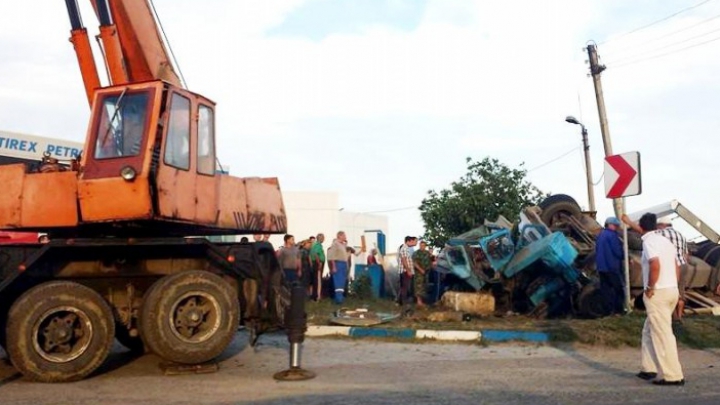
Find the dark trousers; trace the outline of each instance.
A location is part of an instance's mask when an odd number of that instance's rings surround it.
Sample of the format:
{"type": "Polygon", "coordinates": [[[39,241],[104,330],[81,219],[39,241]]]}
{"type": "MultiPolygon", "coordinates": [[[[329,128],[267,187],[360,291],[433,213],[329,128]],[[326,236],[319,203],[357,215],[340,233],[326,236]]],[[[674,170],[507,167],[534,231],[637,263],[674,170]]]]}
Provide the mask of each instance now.
{"type": "Polygon", "coordinates": [[[621,274],[614,272],[602,272],[602,271],[597,274],[599,274],[601,291],[606,304],[606,308],[609,313],[616,313],[623,314],[625,309],[624,304],[625,298],[623,276],[621,274]]]}
{"type": "Polygon", "coordinates": [[[411,290],[413,281],[413,276],[409,275],[405,272],[401,272],[399,277],[400,279],[400,287],[398,297],[398,303],[403,305],[409,302],[413,302],[410,296],[412,292],[411,290]]]}
{"type": "Polygon", "coordinates": [[[324,262],[318,263],[313,262],[313,268],[311,281],[312,295],[312,299],[319,300],[322,298],[322,277],[324,266],[324,262]]]}
{"type": "Polygon", "coordinates": [[[288,286],[292,286],[294,282],[299,280],[299,278],[297,273],[297,269],[283,269],[285,278],[285,282],[288,286]]]}

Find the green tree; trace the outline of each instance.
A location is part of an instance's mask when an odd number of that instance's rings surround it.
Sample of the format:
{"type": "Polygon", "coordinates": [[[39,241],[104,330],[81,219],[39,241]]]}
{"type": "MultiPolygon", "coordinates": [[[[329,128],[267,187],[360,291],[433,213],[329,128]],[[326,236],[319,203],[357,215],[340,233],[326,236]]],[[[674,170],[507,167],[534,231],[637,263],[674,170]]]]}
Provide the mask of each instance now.
{"type": "Polygon", "coordinates": [[[486,218],[494,222],[500,214],[512,221],[517,220],[522,208],[538,204],[545,196],[539,189],[526,180],[527,171],[523,168],[512,169],[496,160],[487,157],[480,161],[473,161],[470,157],[466,158],[468,173],[460,179],[452,183],[449,188],[440,191],[430,190],[419,207],[426,231],[425,238],[436,246],[443,246],[448,239],[483,224],[486,218]]]}

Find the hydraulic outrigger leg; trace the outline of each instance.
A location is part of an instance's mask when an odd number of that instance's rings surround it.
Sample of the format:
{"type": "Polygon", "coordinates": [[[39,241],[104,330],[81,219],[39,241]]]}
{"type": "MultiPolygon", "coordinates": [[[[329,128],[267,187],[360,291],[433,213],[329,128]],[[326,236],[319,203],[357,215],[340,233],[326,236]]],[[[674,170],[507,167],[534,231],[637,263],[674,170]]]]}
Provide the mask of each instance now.
{"type": "Polygon", "coordinates": [[[305,311],[306,289],[299,283],[294,283],[291,290],[291,298],[290,307],[285,316],[285,322],[290,349],[289,355],[290,359],[290,368],[275,374],[274,379],[284,381],[298,381],[312,379],[317,375],[314,372],[300,368],[300,353],[301,345],[304,340],[304,335],[306,328],[306,315],[305,311]]]}

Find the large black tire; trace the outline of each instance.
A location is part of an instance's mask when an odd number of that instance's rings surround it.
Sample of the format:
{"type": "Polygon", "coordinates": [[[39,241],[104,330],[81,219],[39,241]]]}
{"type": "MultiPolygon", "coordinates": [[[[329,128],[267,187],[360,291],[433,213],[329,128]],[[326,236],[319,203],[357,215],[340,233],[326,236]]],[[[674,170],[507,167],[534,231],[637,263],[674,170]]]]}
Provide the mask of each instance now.
{"type": "Polygon", "coordinates": [[[112,312],[106,301],[95,291],[79,284],[65,281],[50,281],[32,288],[22,295],[12,306],[9,313],[7,329],[8,342],[7,349],[11,362],[22,374],[31,379],[43,382],[63,382],[80,380],[96,370],[106,359],[112,348],[114,333],[114,322],[112,312]]]}
{"type": "Polygon", "coordinates": [[[578,309],[581,316],[591,319],[600,318],[609,315],[609,305],[601,291],[598,284],[589,284],[584,286],[578,298],[578,309]]]}
{"type": "Polygon", "coordinates": [[[218,276],[206,271],[189,271],[164,277],[157,281],[146,294],[143,302],[139,324],[142,338],[148,349],[162,358],[169,361],[184,364],[198,364],[209,361],[221,354],[232,341],[239,323],[240,308],[237,293],[228,283],[218,276]]]}
{"type": "Polygon", "coordinates": [[[710,241],[704,241],[698,244],[697,245],[697,249],[693,252],[691,253],[692,255],[704,260],[707,253],[715,247],[719,245],[710,241]]]}
{"type": "Polygon", "coordinates": [[[720,245],[717,245],[707,250],[709,251],[704,255],[703,260],[713,267],[720,265],[720,245]]]}
{"type": "Polygon", "coordinates": [[[542,220],[548,227],[552,228],[555,224],[563,221],[563,216],[581,217],[582,211],[578,203],[570,196],[563,194],[558,194],[556,195],[552,195],[543,200],[539,205],[542,211],[540,216],[542,220]]]}

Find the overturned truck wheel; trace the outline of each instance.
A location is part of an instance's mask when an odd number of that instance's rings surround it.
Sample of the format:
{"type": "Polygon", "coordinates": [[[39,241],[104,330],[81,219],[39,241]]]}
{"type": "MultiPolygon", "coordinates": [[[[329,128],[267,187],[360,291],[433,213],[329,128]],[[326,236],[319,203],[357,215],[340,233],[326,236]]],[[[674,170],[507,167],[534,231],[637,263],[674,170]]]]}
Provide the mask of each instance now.
{"type": "Polygon", "coordinates": [[[609,305],[606,300],[598,284],[590,284],[583,287],[578,298],[578,310],[581,316],[590,319],[600,318],[608,315],[610,311],[608,310],[609,305]]]}
{"type": "Polygon", "coordinates": [[[550,228],[564,221],[564,216],[574,217],[578,217],[583,213],[579,205],[571,196],[563,194],[558,194],[556,195],[552,195],[543,200],[539,205],[542,210],[540,217],[545,224],[550,228]]]}
{"type": "Polygon", "coordinates": [[[112,347],[114,334],[114,321],[110,307],[98,293],[91,289],[73,282],[54,281],[42,284],[29,290],[16,301],[10,310],[7,328],[7,350],[11,361],[22,374],[36,381],[49,382],[63,382],[79,380],[96,370],[106,359],[112,347]]]}
{"type": "Polygon", "coordinates": [[[140,328],[143,340],[148,349],[162,358],[169,361],[184,364],[198,364],[211,360],[221,354],[233,339],[239,323],[239,303],[237,294],[230,285],[217,275],[204,271],[189,271],[164,277],[155,283],[145,296],[140,318],[140,328]]]}

